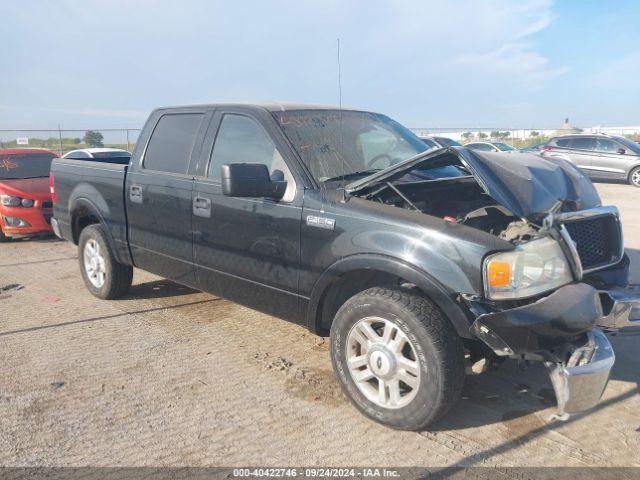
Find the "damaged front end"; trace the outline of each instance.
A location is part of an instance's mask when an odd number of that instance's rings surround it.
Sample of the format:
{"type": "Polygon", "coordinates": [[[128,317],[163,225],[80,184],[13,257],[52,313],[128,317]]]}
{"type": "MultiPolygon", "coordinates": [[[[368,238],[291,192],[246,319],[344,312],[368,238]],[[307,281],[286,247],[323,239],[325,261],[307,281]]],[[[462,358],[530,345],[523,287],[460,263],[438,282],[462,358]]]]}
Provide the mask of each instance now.
{"type": "Polygon", "coordinates": [[[604,332],[608,332],[633,326],[640,316],[640,289],[636,287],[604,285],[598,273],[604,270],[623,270],[625,280],[629,265],[623,261],[624,254],[621,227],[616,207],[596,207],[585,211],[550,214],[546,217],[540,232],[556,240],[565,253],[567,262],[571,268],[573,281],[545,295],[525,301],[523,305],[513,306],[506,302],[488,302],[484,299],[473,303],[472,308],[478,315],[471,328],[472,333],[486,344],[497,355],[523,359],[542,361],[548,369],[558,403],[558,418],[565,419],[571,414],[586,411],[597,405],[608,382],[610,371],[615,361],[615,354],[604,332]]]}
{"type": "Polygon", "coordinates": [[[640,287],[627,285],[629,263],[624,253],[621,225],[616,207],[603,207],[594,186],[581,171],[568,162],[531,155],[482,153],[462,148],[433,151],[414,158],[346,186],[347,192],[370,200],[438,217],[452,223],[480,230],[509,242],[511,249],[503,249],[485,256],[482,267],[484,294],[459,294],[474,319],[470,331],[497,356],[543,362],[548,369],[558,402],[559,417],[591,409],[599,402],[615,360],[613,349],[604,333],[640,325],[640,287]]]}

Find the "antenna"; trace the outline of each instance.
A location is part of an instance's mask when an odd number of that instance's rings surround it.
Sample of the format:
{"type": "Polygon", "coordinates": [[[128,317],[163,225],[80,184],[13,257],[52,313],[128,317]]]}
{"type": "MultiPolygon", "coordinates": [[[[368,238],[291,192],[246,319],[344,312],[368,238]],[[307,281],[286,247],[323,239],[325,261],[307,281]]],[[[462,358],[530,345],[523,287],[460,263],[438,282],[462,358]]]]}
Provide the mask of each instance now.
{"type": "MultiPolygon", "coordinates": [[[[342,97],[341,74],[340,44],[340,38],[337,38],[337,55],[338,77],[339,109],[339,117],[340,139],[340,153],[342,161],[342,179],[344,183],[346,172],[346,168],[344,154],[344,141],[343,132],[342,109],[342,97]]],[[[343,187],[343,200],[346,200],[346,183],[343,187]]]]}

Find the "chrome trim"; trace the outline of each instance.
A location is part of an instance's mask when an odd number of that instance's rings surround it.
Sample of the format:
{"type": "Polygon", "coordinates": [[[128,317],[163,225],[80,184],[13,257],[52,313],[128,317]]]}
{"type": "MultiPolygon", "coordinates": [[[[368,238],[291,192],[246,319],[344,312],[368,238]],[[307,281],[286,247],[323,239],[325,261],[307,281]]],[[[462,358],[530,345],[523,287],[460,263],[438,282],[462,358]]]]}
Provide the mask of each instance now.
{"type": "Polygon", "coordinates": [[[575,280],[578,281],[582,280],[583,274],[583,269],[582,265],[581,260],[577,251],[576,245],[569,233],[564,224],[560,224],[559,229],[560,234],[564,243],[570,254],[570,264],[574,274],[575,280]]]}
{"type": "Polygon", "coordinates": [[[596,322],[597,325],[609,330],[616,330],[628,328],[640,328],[640,285],[629,285],[621,288],[599,291],[603,306],[608,308],[602,318],[596,322]],[[601,297],[607,297],[607,302],[601,297]]]}
{"type": "Polygon", "coordinates": [[[610,371],[615,362],[615,355],[613,349],[606,336],[600,329],[594,328],[588,335],[588,340],[585,345],[575,350],[567,362],[559,363],[546,363],[556,396],[559,410],[558,414],[560,418],[564,417],[568,414],[576,413],[588,410],[596,406],[599,402],[608,382],[610,371]]]}
{"type": "Polygon", "coordinates": [[[51,220],[51,226],[53,230],[55,235],[60,239],[64,239],[61,233],[58,222],[55,218],[56,217],[52,217],[51,220]]]}
{"type": "MultiPolygon", "coordinates": [[[[594,268],[583,269],[581,265],[582,274],[586,274],[603,269],[616,264],[620,262],[624,255],[624,240],[622,226],[619,211],[616,206],[602,206],[575,212],[565,212],[554,215],[553,219],[555,224],[563,224],[567,222],[571,222],[604,216],[613,216],[615,220],[618,232],[619,240],[618,256],[612,261],[603,265],[598,266],[594,268]]],[[[564,235],[561,230],[564,225],[560,225],[559,229],[564,239],[564,235]]],[[[573,245],[574,250],[573,240],[567,245],[573,245]]]]}

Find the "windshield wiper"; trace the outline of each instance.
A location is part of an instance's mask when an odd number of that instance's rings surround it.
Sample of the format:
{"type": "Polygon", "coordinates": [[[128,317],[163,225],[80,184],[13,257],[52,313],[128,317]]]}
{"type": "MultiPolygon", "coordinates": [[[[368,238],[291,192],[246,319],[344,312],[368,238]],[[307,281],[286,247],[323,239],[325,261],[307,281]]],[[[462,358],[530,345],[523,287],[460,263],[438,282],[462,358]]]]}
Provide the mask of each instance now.
{"type": "Polygon", "coordinates": [[[362,176],[367,176],[378,172],[383,169],[371,169],[369,170],[365,170],[353,172],[338,176],[329,178],[323,181],[323,183],[331,182],[336,181],[348,179],[355,177],[362,176]]]}

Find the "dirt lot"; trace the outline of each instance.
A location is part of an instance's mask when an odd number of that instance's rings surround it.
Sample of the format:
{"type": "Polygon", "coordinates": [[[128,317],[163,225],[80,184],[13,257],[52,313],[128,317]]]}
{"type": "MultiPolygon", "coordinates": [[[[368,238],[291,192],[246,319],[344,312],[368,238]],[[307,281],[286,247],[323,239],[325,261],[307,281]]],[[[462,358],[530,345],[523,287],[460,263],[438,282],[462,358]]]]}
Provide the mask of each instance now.
{"type": "MultiPolygon", "coordinates": [[[[326,343],[301,328],[202,293],[194,292],[137,270],[131,294],[122,300],[106,302],[93,298],[82,285],[74,245],[49,239],[14,242],[0,247],[0,433],[0,465],[330,465],[425,466],[473,465],[492,466],[640,466],[640,356],[640,336],[614,338],[617,362],[602,403],[594,412],[560,423],[547,421],[554,410],[554,393],[543,369],[535,366],[522,372],[511,362],[498,371],[467,378],[462,401],[430,431],[413,433],[391,431],[364,418],[343,398],[333,377],[326,343]]],[[[627,246],[635,264],[634,278],[640,280],[640,191],[624,185],[598,185],[605,204],[617,204],[622,210],[627,246]]]]}

